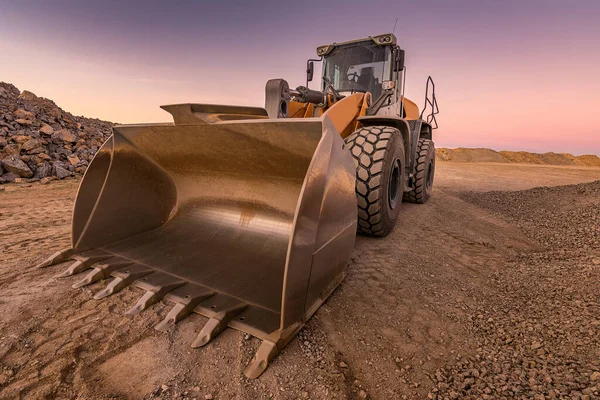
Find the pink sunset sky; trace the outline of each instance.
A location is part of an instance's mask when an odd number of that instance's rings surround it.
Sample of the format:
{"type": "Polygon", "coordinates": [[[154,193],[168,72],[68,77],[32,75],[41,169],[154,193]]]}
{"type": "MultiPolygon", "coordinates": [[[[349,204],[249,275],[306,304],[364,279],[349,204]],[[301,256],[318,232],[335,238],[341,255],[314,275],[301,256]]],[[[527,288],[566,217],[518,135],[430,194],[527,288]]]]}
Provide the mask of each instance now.
{"type": "MultiPolygon", "coordinates": [[[[407,96],[422,105],[427,75],[434,77],[441,112],[438,119],[440,126],[434,137],[438,147],[488,147],[498,150],[550,151],[600,155],[600,1],[556,1],[552,0],[488,1],[483,0],[445,1],[339,1],[332,2],[236,1],[188,1],[166,2],[142,1],[22,1],[3,2],[0,11],[0,79],[55,101],[62,108],[73,113],[123,123],[169,121],[169,116],[158,105],[182,102],[215,103],[263,106],[265,82],[271,78],[285,78],[293,87],[304,84],[306,59],[315,57],[316,46],[390,32],[397,17],[396,35],[400,46],[406,50],[407,96]]],[[[316,79],[311,87],[319,88],[316,79]]]]}

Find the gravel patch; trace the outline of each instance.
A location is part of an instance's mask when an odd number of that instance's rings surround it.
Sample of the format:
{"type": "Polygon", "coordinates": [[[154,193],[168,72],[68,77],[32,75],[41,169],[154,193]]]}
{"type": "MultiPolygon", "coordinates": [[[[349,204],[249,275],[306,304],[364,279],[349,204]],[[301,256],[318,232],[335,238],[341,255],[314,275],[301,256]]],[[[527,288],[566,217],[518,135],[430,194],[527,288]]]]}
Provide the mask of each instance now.
{"type": "Polygon", "coordinates": [[[487,209],[516,225],[534,242],[540,245],[540,251],[522,253],[493,273],[488,284],[495,295],[481,296],[478,310],[468,317],[478,346],[474,356],[462,358],[453,364],[437,370],[433,378],[434,384],[428,396],[432,399],[481,398],[485,399],[500,398],[553,398],[600,399],[600,181],[586,184],[549,188],[545,187],[517,192],[462,193],[461,198],[487,209]]]}

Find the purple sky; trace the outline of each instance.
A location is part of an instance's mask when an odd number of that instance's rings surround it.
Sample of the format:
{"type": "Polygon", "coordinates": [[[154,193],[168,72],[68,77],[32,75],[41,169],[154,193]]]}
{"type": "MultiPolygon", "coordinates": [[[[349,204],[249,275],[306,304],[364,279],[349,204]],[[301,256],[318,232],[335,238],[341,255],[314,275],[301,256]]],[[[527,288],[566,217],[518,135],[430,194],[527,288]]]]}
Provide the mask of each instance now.
{"type": "Polygon", "coordinates": [[[122,122],[168,121],[170,117],[157,106],[177,102],[200,102],[263,105],[266,79],[285,77],[293,87],[304,83],[306,59],[314,56],[317,45],[391,32],[397,16],[396,37],[407,55],[407,96],[421,105],[427,75],[434,76],[441,111],[436,139],[437,146],[488,147],[502,149],[600,154],[600,99],[600,1],[369,1],[304,2],[194,1],[161,2],[153,1],[5,1],[0,7],[0,79],[56,101],[61,107],[76,114],[122,122]]]}

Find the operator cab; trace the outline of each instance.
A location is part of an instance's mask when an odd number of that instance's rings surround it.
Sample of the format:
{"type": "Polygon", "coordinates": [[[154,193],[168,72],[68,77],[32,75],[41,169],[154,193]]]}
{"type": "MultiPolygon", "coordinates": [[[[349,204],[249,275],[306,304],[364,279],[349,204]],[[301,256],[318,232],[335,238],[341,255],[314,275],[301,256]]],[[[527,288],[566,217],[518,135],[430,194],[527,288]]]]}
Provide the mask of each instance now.
{"type": "Polygon", "coordinates": [[[329,86],[334,88],[340,95],[346,96],[359,92],[371,92],[373,101],[380,98],[387,89],[394,88],[395,96],[388,96],[387,102],[394,103],[398,95],[400,73],[403,69],[404,53],[396,44],[396,37],[391,33],[359,40],[322,46],[317,48],[317,55],[322,57],[323,63],[322,90],[325,92],[329,86]]]}
{"type": "MultiPolygon", "coordinates": [[[[390,65],[389,60],[391,56],[391,51],[390,47],[377,46],[373,41],[368,41],[364,42],[354,43],[335,47],[324,59],[324,75],[332,84],[335,89],[342,95],[347,95],[359,92],[371,92],[375,100],[381,95],[382,89],[382,82],[390,80],[390,65]]],[[[325,90],[325,82],[323,82],[323,90],[325,90]]]]}

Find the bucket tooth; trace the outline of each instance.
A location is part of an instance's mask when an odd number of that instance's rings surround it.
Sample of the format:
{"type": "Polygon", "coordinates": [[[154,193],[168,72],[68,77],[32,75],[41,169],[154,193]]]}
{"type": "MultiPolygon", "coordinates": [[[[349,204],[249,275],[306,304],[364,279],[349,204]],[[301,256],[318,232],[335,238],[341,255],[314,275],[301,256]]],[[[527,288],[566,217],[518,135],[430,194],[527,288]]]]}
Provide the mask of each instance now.
{"type": "Polygon", "coordinates": [[[128,310],[124,315],[134,315],[139,313],[162,299],[168,293],[185,284],[185,281],[177,279],[170,275],[164,274],[156,273],[144,278],[134,284],[137,286],[147,291],[130,310],[128,310]]]}
{"type": "Polygon", "coordinates": [[[69,249],[64,249],[55,253],[39,264],[38,263],[37,268],[42,268],[52,266],[68,260],[75,254],[76,250],[72,248],[67,248],[69,249]]]}
{"type": "MultiPolygon", "coordinates": [[[[172,298],[176,296],[167,296],[166,300],[171,300],[176,301],[174,306],[164,319],[160,323],[155,326],[156,330],[164,332],[179,321],[187,316],[194,311],[195,307],[202,301],[214,295],[214,291],[206,290],[195,295],[189,294],[184,295],[176,300],[172,298]]],[[[185,290],[187,285],[183,286],[185,287],[179,288],[185,290]]]]}
{"type": "Polygon", "coordinates": [[[268,340],[264,340],[261,344],[259,348],[250,362],[244,371],[244,374],[247,378],[252,379],[258,378],[266,369],[270,361],[279,353],[279,349],[276,343],[272,341],[268,340]]]}
{"type": "Polygon", "coordinates": [[[151,305],[155,304],[159,300],[156,295],[156,294],[150,291],[146,291],[143,295],[138,301],[135,306],[128,310],[124,315],[134,315],[139,313],[147,308],[151,305]]]}
{"type": "Polygon", "coordinates": [[[171,326],[175,326],[176,322],[188,315],[193,309],[189,311],[186,310],[186,304],[176,303],[174,306],[163,320],[155,326],[155,330],[164,332],[168,330],[171,326]]]}
{"type": "Polygon", "coordinates": [[[63,278],[71,276],[84,271],[89,268],[89,264],[82,261],[77,260],[66,270],[62,273],[56,276],[56,278],[63,278]]]}
{"type": "Polygon", "coordinates": [[[112,280],[107,286],[106,288],[96,293],[93,298],[97,300],[107,297],[121,290],[127,286],[131,283],[126,280],[122,278],[117,277],[112,280]]]}
{"type": "Polygon", "coordinates": [[[226,309],[219,312],[208,320],[196,338],[192,343],[191,347],[195,348],[204,346],[214,339],[219,334],[226,328],[231,320],[242,312],[247,306],[244,302],[226,309]]]}
{"type": "Polygon", "coordinates": [[[94,268],[93,270],[89,272],[87,276],[83,279],[77,282],[72,285],[72,288],[77,289],[98,281],[103,279],[104,277],[101,269],[98,268],[94,268]]]}
{"type": "Polygon", "coordinates": [[[133,262],[129,260],[124,259],[120,257],[113,257],[103,262],[99,262],[91,266],[93,268],[87,276],[83,279],[79,281],[72,285],[73,288],[79,288],[90,284],[106,278],[114,271],[121,268],[131,265],[133,262]]]}
{"type": "Polygon", "coordinates": [[[106,288],[96,293],[93,298],[96,299],[101,299],[118,292],[138,279],[153,272],[152,269],[136,264],[128,266],[126,271],[117,270],[110,274],[116,278],[108,284],[106,288]]]}
{"type": "Polygon", "coordinates": [[[91,265],[104,260],[111,257],[111,255],[103,252],[94,250],[88,253],[81,254],[77,254],[71,257],[76,260],[67,270],[57,276],[57,278],[62,278],[71,276],[89,269],[91,265]]]}

